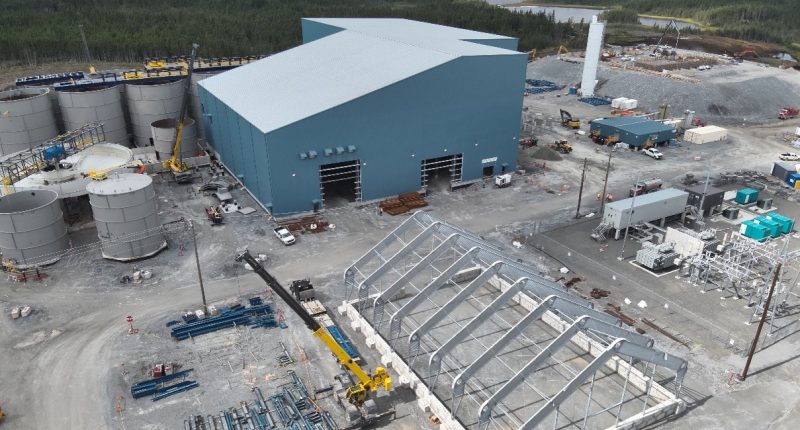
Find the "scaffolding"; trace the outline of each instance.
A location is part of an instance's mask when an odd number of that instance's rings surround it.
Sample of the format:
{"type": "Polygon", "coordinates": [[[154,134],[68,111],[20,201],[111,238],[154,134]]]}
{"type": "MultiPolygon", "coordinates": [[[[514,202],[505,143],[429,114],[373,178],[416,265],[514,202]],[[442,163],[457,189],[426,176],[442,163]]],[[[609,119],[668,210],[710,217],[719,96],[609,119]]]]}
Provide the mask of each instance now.
{"type": "Polygon", "coordinates": [[[347,299],[339,309],[366,338],[366,344],[379,350],[383,364],[389,366],[400,375],[396,380],[413,388],[420,406],[433,412],[445,428],[573,428],[630,428],[643,426],[681,412],[685,405],[680,396],[682,382],[688,367],[687,361],[653,348],[653,339],[623,328],[620,320],[595,308],[592,302],[568,293],[564,287],[505,254],[478,236],[426,213],[416,212],[345,271],[347,299]]]}
{"type": "Polygon", "coordinates": [[[13,193],[12,185],[28,176],[37,173],[53,162],[57,162],[96,144],[105,141],[103,123],[89,123],[77,129],[69,131],[51,139],[30,149],[22,151],[0,159],[0,180],[4,187],[3,195],[13,193]]]}
{"type": "Polygon", "coordinates": [[[800,271],[796,263],[800,255],[800,250],[788,251],[788,237],[760,242],[746,237],[736,232],[732,232],[730,238],[715,249],[706,251],[687,259],[680,273],[687,281],[698,287],[701,293],[715,290],[728,293],[735,299],[747,300],[747,308],[751,309],[748,324],[757,321],[762,313],[771,282],[777,263],[782,262],[783,266],[779,273],[775,296],[768,314],[770,327],[768,334],[772,333],[774,327],[775,319],[787,311],[790,306],[790,299],[796,296],[793,291],[800,278],[800,271]]]}

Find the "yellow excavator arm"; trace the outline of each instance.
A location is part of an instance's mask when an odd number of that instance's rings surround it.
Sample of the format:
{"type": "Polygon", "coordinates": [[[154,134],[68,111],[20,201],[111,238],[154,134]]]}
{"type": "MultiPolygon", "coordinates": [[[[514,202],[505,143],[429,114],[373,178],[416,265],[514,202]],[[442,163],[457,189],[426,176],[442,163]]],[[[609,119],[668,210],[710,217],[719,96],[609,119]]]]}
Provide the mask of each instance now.
{"type": "Polygon", "coordinates": [[[376,367],[373,375],[368,374],[350,357],[342,347],[331,335],[326,328],[322,327],[291,295],[274,277],[265,270],[261,264],[246,250],[236,257],[236,261],[244,261],[251,266],[254,270],[265,282],[304,322],[314,335],[322,341],[336,357],[340,363],[346,367],[356,377],[359,383],[347,388],[346,395],[348,401],[359,407],[367,398],[369,393],[382,388],[387,391],[391,391],[391,378],[384,367],[376,367]]]}

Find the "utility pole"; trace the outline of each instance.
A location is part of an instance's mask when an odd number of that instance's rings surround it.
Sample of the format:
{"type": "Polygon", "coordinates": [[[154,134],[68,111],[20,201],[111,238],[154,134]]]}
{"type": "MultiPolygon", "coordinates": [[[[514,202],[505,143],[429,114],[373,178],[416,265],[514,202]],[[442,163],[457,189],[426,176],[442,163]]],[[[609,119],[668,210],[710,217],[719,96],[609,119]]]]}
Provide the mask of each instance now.
{"type": "Polygon", "coordinates": [[[628,220],[620,253],[617,259],[620,261],[622,261],[624,257],[624,253],[628,235],[629,230],[631,227],[634,209],[634,205],[637,194],[637,185],[640,179],[640,175],[637,175],[637,178],[633,188],[634,190],[634,194],[631,199],[631,204],[629,210],[629,215],[628,220]]]}
{"type": "Polygon", "coordinates": [[[745,366],[742,372],[738,377],[739,381],[744,381],[746,379],[761,333],[764,324],[766,320],[772,298],[778,279],[782,265],[780,261],[775,267],[775,271],[768,295],[762,311],[762,315],[754,338],[751,346],[745,366]]]}
{"type": "Polygon", "coordinates": [[[206,299],[200,265],[198,250],[197,246],[196,233],[192,220],[187,220],[192,233],[192,238],[193,242],[196,265],[199,282],[202,298],[204,312],[208,312],[207,304],[206,299]]]}
{"type": "Polygon", "coordinates": [[[575,218],[577,219],[580,218],[580,210],[583,190],[588,159],[584,158],[583,168],[579,190],[578,202],[577,205],[576,214],[575,218]]]}
{"type": "Polygon", "coordinates": [[[605,175],[603,191],[601,197],[600,219],[604,214],[604,209],[606,200],[608,180],[610,169],[610,163],[613,151],[610,147],[609,149],[609,153],[607,162],[607,166],[605,175]]]}

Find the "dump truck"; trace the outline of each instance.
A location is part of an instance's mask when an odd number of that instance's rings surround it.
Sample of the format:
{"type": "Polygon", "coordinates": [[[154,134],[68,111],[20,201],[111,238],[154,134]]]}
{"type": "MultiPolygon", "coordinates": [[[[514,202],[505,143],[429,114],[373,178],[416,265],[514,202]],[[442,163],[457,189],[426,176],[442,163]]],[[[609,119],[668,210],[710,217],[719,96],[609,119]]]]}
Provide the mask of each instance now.
{"type": "Polygon", "coordinates": [[[799,114],[800,116],[800,109],[796,108],[784,108],[779,111],[778,118],[782,120],[785,120],[794,118],[798,117],[799,114]]]}

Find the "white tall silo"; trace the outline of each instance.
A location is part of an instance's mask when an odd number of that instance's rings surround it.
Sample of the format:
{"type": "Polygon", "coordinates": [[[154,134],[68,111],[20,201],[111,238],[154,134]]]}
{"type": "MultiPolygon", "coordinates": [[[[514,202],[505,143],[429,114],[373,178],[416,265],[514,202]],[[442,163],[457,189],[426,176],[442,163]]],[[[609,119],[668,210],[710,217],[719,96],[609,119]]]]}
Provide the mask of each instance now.
{"type": "Polygon", "coordinates": [[[126,84],[126,94],[134,137],[134,142],[137,147],[151,146],[151,124],[155,121],[166,118],[179,118],[185,90],[185,78],[173,82],[158,84],[126,84]]]}
{"type": "Polygon", "coordinates": [[[63,218],[60,201],[56,192],[49,190],[28,190],[14,193],[0,198],[0,250],[4,260],[10,260],[19,268],[24,268],[32,265],[49,264],[58,260],[69,245],[66,228],[63,218]]]}
{"type": "Polygon", "coordinates": [[[596,81],[597,72],[603,41],[603,36],[605,23],[598,21],[597,16],[593,16],[589,30],[583,71],[581,83],[581,93],[583,97],[590,97],[594,96],[594,92],[596,81]]]}

